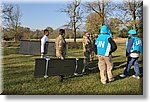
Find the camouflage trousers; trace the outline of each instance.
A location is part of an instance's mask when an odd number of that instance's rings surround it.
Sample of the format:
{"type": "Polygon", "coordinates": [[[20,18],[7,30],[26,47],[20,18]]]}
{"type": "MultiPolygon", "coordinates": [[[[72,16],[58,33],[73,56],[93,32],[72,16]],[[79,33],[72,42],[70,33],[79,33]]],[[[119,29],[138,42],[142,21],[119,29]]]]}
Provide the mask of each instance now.
{"type": "Polygon", "coordinates": [[[90,52],[86,51],[85,53],[84,51],[84,68],[83,72],[85,72],[85,70],[86,70],[88,65],[90,61],[90,52]]]}
{"type": "Polygon", "coordinates": [[[106,56],[99,55],[98,59],[99,59],[98,65],[100,72],[101,82],[104,83],[107,81],[107,76],[109,81],[111,81],[113,78],[112,70],[112,66],[110,60],[110,58],[106,56]]]}
{"type": "Polygon", "coordinates": [[[61,58],[65,58],[66,54],[64,51],[62,51],[56,50],[56,57],[61,58]]]}

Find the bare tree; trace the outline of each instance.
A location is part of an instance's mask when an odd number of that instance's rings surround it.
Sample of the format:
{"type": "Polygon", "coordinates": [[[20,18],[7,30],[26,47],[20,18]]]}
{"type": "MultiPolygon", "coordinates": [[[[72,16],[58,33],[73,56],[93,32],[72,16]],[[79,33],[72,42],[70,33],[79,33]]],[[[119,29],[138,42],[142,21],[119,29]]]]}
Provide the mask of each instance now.
{"type": "Polygon", "coordinates": [[[5,4],[4,3],[2,12],[3,14],[3,24],[7,29],[8,27],[8,30],[12,32],[14,35],[14,39],[15,41],[19,40],[20,37],[19,36],[18,29],[21,23],[20,21],[21,17],[21,14],[20,9],[18,5],[10,4],[5,4]]]}
{"type": "Polygon", "coordinates": [[[86,30],[92,34],[98,34],[99,32],[99,27],[100,29],[101,22],[100,18],[97,13],[90,13],[87,17],[85,26],[86,30]]]}
{"type": "Polygon", "coordinates": [[[107,16],[112,14],[112,10],[115,9],[111,7],[113,7],[110,2],[110,0],[95,0],[97,1],[86,2],[84,5],[84,6],[86,10],[86,11],[92,13],[90,12],[94,12],[99,15],[99,17],[101,21],[101,25],[100,26],[105,24],[105,20],[107,17],[107,16]]]}
{"type": "Polygon", "coordinates": [[[137,29],[138,27],[137,22],[138,24],[137,20],[139,20],[143,19],[142,11],[143,9],[143,1],[141,0],[123,0],[123,4],[122,2],[119,6],[118,4],[118,8],[122,11],[120,11],[121,13],[119,14],[121,14],[123,19],[125,20],[132,21],[130,22],[132,25],[133,29],[139,30],[137,29]]]}
{"type": "Polygon", "coordinates": [[[80,8],[81,1],[79,0],[75,0],[73,1],[67,5],[67,7],[63,10],[60,12],[64,12],[69,16],[70,20],[69,24],[68,25],[72,28],[74,36],[74,41],[76,44],[76,40],[77,28],[78,30],[82,23],[82,12],[80,8]]]}

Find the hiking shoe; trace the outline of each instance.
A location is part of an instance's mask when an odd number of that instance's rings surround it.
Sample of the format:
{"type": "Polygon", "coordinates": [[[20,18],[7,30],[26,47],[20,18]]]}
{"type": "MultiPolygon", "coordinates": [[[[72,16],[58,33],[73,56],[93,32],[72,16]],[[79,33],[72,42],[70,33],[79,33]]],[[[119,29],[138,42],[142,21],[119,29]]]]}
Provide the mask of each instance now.
{"type": "Polygon", "coordinates": [[[44,78],[48,78],[47,74],[46,76],[45,74],[44,78]]]}
{"type": "Polygon", "coordinates": [[[106,82],[101,82],[102,84],[106,84],[106,82]]]}
{"type": "Polygon", "coordinates": [[[118,76],[122,77],[120,78],[125,78],[127,76],[123,74],[122,74],[118,76]]]}
{"type": "Polygon", "coordinates": [[[63,82],[64,80],[64,78],[62,78],[58,81],[63,82]]]}
{"type": "Polygon", "coordinates": [[[63,75],[59,75],[60,78],[59,81],[62,82],[64,81],[64,76],[63,75]]]}
{"type": "Polygon", "coordinates": [[[79,75],[77,74],[79,73],[74,73],[75,76],[79,75]]]}
{"type": "Polygon", "coordinates": [[[133,75],[131,76],[137,79],[140,79],[140,77],[135,75],[133,75]]]}
{"type": "Polygon", "coordinates": [[[108,81],[111,82],[112,82],[116,79],[112,78],[112,79],[108,81]]]}

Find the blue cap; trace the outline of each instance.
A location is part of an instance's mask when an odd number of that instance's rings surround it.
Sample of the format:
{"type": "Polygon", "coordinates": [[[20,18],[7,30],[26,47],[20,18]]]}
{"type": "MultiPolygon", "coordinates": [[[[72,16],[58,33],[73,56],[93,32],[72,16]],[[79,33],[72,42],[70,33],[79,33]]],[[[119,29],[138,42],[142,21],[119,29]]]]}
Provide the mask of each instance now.
{"type": "Polygon", "coordinates": [[[136,34],[136,30],[129,30],[128,33],[129,34],[135,35],[136,34]]]}
{"type": "Polygon", "coordinates": [[[101,33],[108,33],[108,29],[106,25],[103,25],[101,28],[100,34],[101,33]]]}

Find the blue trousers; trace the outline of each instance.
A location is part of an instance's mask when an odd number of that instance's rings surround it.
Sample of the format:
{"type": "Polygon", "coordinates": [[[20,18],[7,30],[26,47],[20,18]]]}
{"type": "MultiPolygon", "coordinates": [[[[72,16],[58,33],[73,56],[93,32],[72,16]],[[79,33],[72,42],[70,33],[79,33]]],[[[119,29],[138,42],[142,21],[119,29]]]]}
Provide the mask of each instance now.
{"type": "Polygon", "coordinates": [[[124,75],[128,76],[129,72],[130,69],[133,64],[134,66],[134,68],[135,76],[139,76],[140,74],[138,62],[138,58],[136,58],[128,57],[126,68],[124,71],[124,75]]]}

